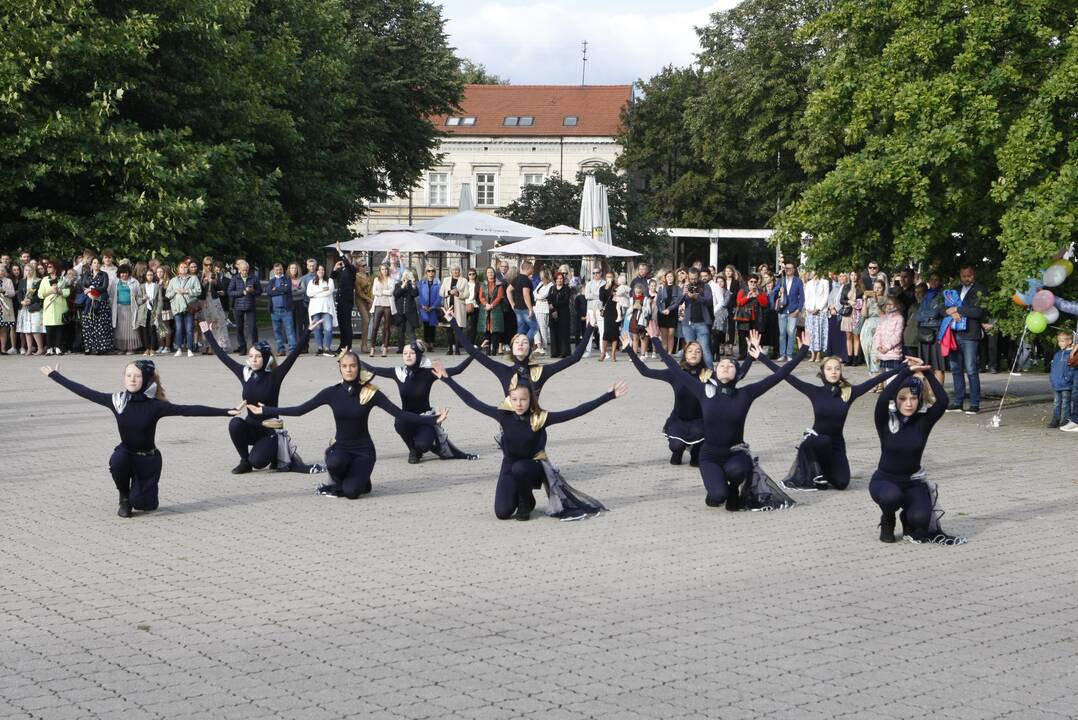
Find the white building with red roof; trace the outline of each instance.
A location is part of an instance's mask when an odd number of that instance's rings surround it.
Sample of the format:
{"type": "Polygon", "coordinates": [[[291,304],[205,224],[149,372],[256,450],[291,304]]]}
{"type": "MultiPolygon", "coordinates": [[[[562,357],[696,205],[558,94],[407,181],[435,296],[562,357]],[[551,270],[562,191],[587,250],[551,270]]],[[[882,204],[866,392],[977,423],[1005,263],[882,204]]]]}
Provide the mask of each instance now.
{"type": "Polygon", "coordinates": [[[586,86],[518,85],[467,85],[459,113],[431,119],[446,135],[439,147],[440,160],[426,172],[410,197],[389,197],[385,202],[372,204],[369,215],[355,229],[365,234],[389,225],[418,223],[456,211],[462,186],[468,184],[476,210],[493,212],[518,198],[524,185],[540,184],[555,173],[573,181],[578,171],[613,164],[622,149],[616,141],[623,108],[632,101],[632,85],[586,86]]]}

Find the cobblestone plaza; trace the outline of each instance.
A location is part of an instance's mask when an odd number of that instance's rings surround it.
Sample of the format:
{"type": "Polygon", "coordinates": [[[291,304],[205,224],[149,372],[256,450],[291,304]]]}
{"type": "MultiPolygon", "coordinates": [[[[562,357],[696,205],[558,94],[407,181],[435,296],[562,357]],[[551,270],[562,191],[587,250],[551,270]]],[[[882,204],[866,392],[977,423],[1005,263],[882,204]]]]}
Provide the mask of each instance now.
{"type": "MultiPolygon", "coordinates": [[[[407,452],[383,412],[371,416],[379,457],[371,496],[352,501],[317,496],[312,477],[287,473],[228,474],[236,460],[223,419],[165,419],[157,432],[164,460],[160,511],[119,520],[106,459],[118,440],[111,415],[39,376],[35,360],[5,357],[0,364],[0,417],[6,431],[0,542],[0,718],[580,718],[681,718],[1053,719],[1078,717],[1078,577],[1075,436],[1045,429],[1043,404],[1007,410],[1002,428],[988,428],[994,404],[978,417],[947,414],[935,430],[924,464],[940,488],[946,530],[970,539],[964,547],[885,545],[876,540],[879,514],[866,489],[878,452],[870,395],[854,406],[846,429],[853,479],[849,491],[798,494],[799,507],[775,513],[734,513],[708,508],[696,469],[670,466],[660,428],[672,402],[669,386],[640,378],[630,364],[583,362],[550,381],[542,399],[549,409],[564,408],[603,392],[616,377],[629,381],[630,395],[550,433],[550,455],[572,484],[606,502],[612,512],[585,522],[561,523],[536,513],[530,523],[497,521],[491,509],[499,458],[491,439],[496,426],[436,385],[435,402],[452,407],[447,426],[453,442],[481,459],[406,464],[407,452]]],[[[783,383],[753,406],[746,437],[770,474],[782,477],[811,414],[805,398],[783,383]]],[[[233,406],[240,399],[236,379],[213,358],[157,360],[172,401],[233,406]]],[[[309,357],[299,360],[284,387],[281,404],[295,404],[336,380],[333,360],[309,357]]],[[[63,358],[60,371],[98,390],[119,389],[122,358],[63,358]]],[[[317,460],[334,431],[328,409],[285,421],[305,460],[317,460]]],[[[462,376],[463,384],[489,402],[498,400],[497,382],[475,365],[462,376]]],[[[1005,375],[984,383],[998,393],[1005,375]]]]}

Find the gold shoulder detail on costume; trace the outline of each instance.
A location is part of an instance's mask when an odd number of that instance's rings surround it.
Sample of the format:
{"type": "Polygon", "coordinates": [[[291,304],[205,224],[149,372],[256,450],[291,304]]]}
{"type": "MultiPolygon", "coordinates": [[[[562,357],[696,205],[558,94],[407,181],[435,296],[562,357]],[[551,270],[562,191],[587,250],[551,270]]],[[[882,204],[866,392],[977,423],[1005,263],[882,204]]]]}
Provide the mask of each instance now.
{"type": "Polygon", "coordinates": [[[537,432],[545,426],[548,416],[547,411],[540,411],[531,414],[530,421],[530,425],[533,432],[537,432]]]}
{"type": "Polygon", "coordinates": [[[378,392],[378,388],[374,385],[366,384],[361,389],[359,395],[359,401],[361,405],[365,405],[371,401],[378,392]]]}

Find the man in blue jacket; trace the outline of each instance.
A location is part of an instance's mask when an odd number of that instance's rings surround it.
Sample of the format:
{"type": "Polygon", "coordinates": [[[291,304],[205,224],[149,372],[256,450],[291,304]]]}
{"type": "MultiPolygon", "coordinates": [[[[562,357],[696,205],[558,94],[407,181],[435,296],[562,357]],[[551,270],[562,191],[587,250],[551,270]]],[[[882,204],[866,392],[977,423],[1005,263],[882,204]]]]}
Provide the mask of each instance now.
{"type": "Polygon", "coordinates": [[[237,355],[246,355],[248,346],[254,346],[258,341],[258,335],[255,308],[256,297],[262,293],[261,282],[258,273],[252,270],[248,262],[241,258],[236,260],[235,264],[237,272],[232,278],[229,286],[228,295],[233,299],[233,311],[237,327],[238,341],[237,355]]]}
{"type": "Polygon", "coordinates": [[[784,276],[777,282],[769,297],[769,301],[778,314],[779,337],[779,361],[790,361],[796,353],[797,318],[802,314],[805,299],[803,282],[798,275],[794,263],[787,262],[784,266],[784,276]]]}
{"type": "Polygon", "coordinates": [[[965,327],[954,332],[958,348],[949,354],[949,361],[952,373],[954,391],[952,403],[947,411],[962,411],[966,393],[966,379],[968,375],[970,405],[964,412],[973,415],[979,413],[980,392],[978,351],[982,333],[981,323],[986,314],[981,305],[981,297],[984,291],[983,287],[976,283],[976,270],[970,265],[965,265],[960,270],[961,286],[956,289],[961,300],[960,305],[946,308],[946,312],[955,322],[954,327],[961,327],[961,321],[965,319],[965,327]]]}
{"type": "Polygon", "coordinates": [[[272,275],[268,283],[267,292],[270,301],[271,319],[278,354],[282,355],[286,353],[285,342],[287,337],[287,351],[291,351],[296,346],[296,332],[293,322],[293,310],[294,302],[292,292],[291,281],[284,273],[283,263],[278,262],[273,265],[272,275]]]}

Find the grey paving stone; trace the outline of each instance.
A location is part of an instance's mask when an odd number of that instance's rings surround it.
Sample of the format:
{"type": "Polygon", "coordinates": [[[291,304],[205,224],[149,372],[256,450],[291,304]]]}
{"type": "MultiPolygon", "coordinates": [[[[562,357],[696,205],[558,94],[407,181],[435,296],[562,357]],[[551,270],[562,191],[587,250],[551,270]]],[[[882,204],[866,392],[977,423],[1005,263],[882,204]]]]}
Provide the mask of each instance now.
{"type": "MultiPolygon", "coordinates": [[[[669,466],[660,427],[672,403],[668,387],[639,378],[628,364],[584,362],[549,384],[542,403],[550,409],[570,407],[603,391],[616,376],[630,381],[630,396],[549,433],[550,455],[571,483],[607,502],[612,512],[584,523],[559,523],[537,514],[530,523],[499,522],[491,514],[497,465],[492,423],[437,386],[433,401],[452,407],[448,428],[455,443],[482,456],[477,462],[427,460],[410,466],[389,417],[376,411],[370,425],[379,450],[372,495],[354,502],[317,497],[312,477],[267,471],[232,477],[233,454],[223,419],[168,419],[158,429],[165,463],[159,512],[118,520],[106,460],[117,439],[110,416],[38,376],[34,360],[0,357],[0,425],[17,460],[0,478],[5,513],[0,532],[0,717],[471,718],[798,718],[1064,718],[1075,707],[1078,559],[1073,538],[1078,480],[1059,459],[1073,456],[1073,436],[1043,431],[1038,405],[1007,411],[1004,428],[986,428],[988,418],[944,417],[925,456],[926,469],[940,485],[946,528],[971,539],[959,548],[879,544],[867,484],[878,453],[869,397],[852,408],[847,434],[853,477],[850,491],[798,494],[800,506],[786,512],[733,514],[707,508],[695,469],[669,466]]],[[[799,393],[781,385],[756,403],[746,434],[766,470],[781,477],[811,412],[799,393]]],[[[174,401],[230,405],[239,400],[235,380],[214,359],[159,359],[163,382],[174,401]]],[[[336,380],[332,360],[301,357],[285,386],[282,402],[295,404],[336,380]]],[[[76,357],[61,361],[70,377],[105,391],[118,388],[123,359],[76,357]]],[[[333,431],[327,410],[285,422],[306,460],[317,460],[333,431]]],[[[462,382],[487,402],[500,400],[494,379],[477,367],[462,382]]]]}

